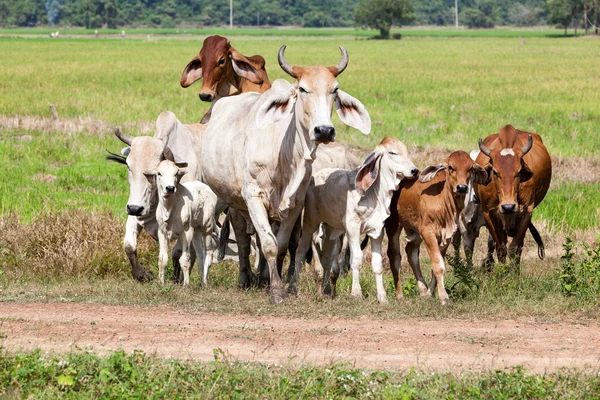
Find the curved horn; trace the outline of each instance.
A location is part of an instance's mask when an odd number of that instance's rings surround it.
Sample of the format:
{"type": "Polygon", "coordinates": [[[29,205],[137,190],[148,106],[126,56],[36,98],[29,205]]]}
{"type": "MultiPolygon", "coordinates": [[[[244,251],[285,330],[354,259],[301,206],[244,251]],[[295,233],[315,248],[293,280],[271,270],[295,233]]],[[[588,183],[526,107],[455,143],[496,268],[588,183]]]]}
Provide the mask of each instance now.
{"type": "Polygon", "coordinates": [[[479,147],[482,152],[487,156],[490,157],[491,149],[490,149],[486,146],[483,144],[483,140],[480,137],[479,140],[479,147]]]}
{"type": "Polygon", "coordinates": [[[282,45],[278,53],[278,60],[279,64],[283,71],[294,78],[297,78],[297,74],[295,74],[293,70],[295,68],[285,60],[284,54],[285,48],[286,50],[286,45],[282,45]]]}
{"type": "Polygon", "coordinates": [[[533,142],[531,133],[529,136],[528,134],[528,140],[526,144],[521,148],[523,156],[529,152],[531,150],[533,142]]]}
{"type": "Polygon", "coordinates": [[[162,155],[165,160],[173,161],[174,163],[174,156],[172,152],[169,147],[165,145],[162,155]]]}
{"type": "Polygon", "coordinates": [[[132,146],[131,145],[133,138],[133,137],[128,135],[121,132],[120,127],[116,127],[114,131],[115,136],[121,140],[121,141],[130,146],[132,146]]]}
{"type": "Polygon", "coordinates": [[[230,44],[230,40],[227,40],[227,47],[228,47],[232,46],[230,44]]]}
{"type": "Polygon", "coordinates": [[[341,55],[341,59],[339,63],[335,66],[333,67],[329,67],[329,70],[334,74],[332,75],[337,76],[343,72],[346,68],[349,60],[347,51],[346,50],[343,46],[340,46],[341,55]]]}

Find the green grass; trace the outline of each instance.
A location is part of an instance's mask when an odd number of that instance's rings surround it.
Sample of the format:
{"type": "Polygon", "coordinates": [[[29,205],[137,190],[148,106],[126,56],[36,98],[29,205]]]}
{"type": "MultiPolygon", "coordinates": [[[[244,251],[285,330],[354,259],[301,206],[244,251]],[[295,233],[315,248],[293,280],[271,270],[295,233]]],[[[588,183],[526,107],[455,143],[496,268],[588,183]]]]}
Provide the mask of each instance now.
{"type": "Polygon", "coordinates": [[[554,399],[559,398],[580,399],[595,398],[600,390],[600,379],[597,375],[568,370],[550,374],[531,375],[521,368],[475,373],[429,373],[412,370],[405,373],[369,372],[346,365],[334,365],[327,367],[295,367],[284,365],[267,365],[251,363],[230,363],[221,351],[215,349],[215,362],[201,363],[158,359],[137,351],[127,355],[122,351],[116,351],[107,356],[99,356],[80,351],[64,354],[42,354],[39,350],[25,353],[3,355],[0,359],[0,393],[17,398],[64,399],[97,398],[236,398],[320,399],[341,398],[345,399],[368,398],[421,399],[438,398],[475,398],[500,399],[519,398],[554,399]]]}
{"type": "Polygon", "coordinates": [[[600,184],[566,183],[550,190],[543,202],[536,210],[534,214],[536,220],[540,220],[548,222],[551,229],[560,230],[580,229],[585,230],[596,230],[600,224],[600,184]]]}
{"type": "MultiPolygon", "coordinates": [[[[597,157],[600,139],[596,132],[600,114],[596,105],[600,100],[600,83],[595,58],[589,55],[600,49],[600,42],[595,40],[531,38],[524,47],[517,40],[492,38],[424,38],[396,41],[367,41],[338,38],[263,37],[259,38],[233,38],[233,45],[245,54],[264,54],[271,79],[287,78],[277,65],[276,54],[281,44],[288,43],[287,57],[290,62],[301,65],[334,64],[339,60],[338,45],[344,45],[350,53],[350,66],[339,78],[342,88],[362,101],[367,107],[374,122],[373,132],[368,137],[342,126],[335,116],[340,140],[369,148],[374,147],[385,135],[397,136],[409,145],[475,149],[478,137],[484,137],[509,123],[521,129],[540,132],[552,155],[597,157]]],[[[180,71],[202,46],[200,40],[135,40],[115,41],[28,39],[0,39],[0,50],[4,56],[3,67],[0,71],[0,103],[3,114],[48,116],[48,103],[55,104],[61,117],[74,118],[89,117],[116,124],[132,121],[153,121],[162,110],[172,110],[183,122],[196,122],[209,107],[197,99],[198,84],[185,90],[179,86],[180,71]]]]}
{"type": "MultiPolygon", "coordinates": [[[[253,36],[344,36],[373,37],[379,34],[379,31],[353,28],[239,28],[233,29],[209,27],[210,28],[123,28],[127,35],[196,35],[253,36]]],[[[478,29],[470,30],[464,27],[457,29],[449,27],[408,27],[392,30],[392,34],[399,33],[405,36],[457,37],[501,37],[508,38],[521,37],[525,38],[536,37],[563,37],[565,32],[561,29],[556,29],[548,27],[524,28],[508,27],[501,27],[493,29],[478,29]]],[[[95,29],[59,27],[17,28],[0,28],[0,34],[7,35],[48,35],[58,30],[63,35],[95,35],[95,29]]],[[[122,28],[112,29],[98,29],[99,35],[121,35],[122,28]]],[[[582,30],[579,35],[583,34],[582,30]]]]}

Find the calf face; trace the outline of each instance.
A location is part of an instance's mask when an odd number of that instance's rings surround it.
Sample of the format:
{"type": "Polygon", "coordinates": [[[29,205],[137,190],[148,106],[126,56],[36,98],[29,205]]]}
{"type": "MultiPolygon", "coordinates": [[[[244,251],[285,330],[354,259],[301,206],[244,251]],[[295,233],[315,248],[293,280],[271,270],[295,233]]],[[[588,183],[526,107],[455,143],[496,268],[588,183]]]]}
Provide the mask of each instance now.
{"type": "Polygon", "coordinates": [[[479,141],[480,150],[490,158],[489,165],[485,168],[491,171],[499,203],[498,209],[500,213],[507,214],[511,214],[518,210],[518,199],[520,183],[529,180],[532,176],[532,172],[523,160],[524,155],[528,153],[531,148],[533,143],[531,134],[529,135],[527,143],[521,147],[517,147],[498,149],[491,149],[484,145],[481,139],[479,141]]]}
{"type": "Polygon", "coordinates": [[[419,171],[408,157],[408,152],[406,146],[396,138],[385,137],[375,149],[367,158],[358,172],[355,181],[355,186],[361,196],[365,195],[366,191],[370,188],[380,175],[390,176],[394,178],[394,184],[396,191],[400,184],[401,180],[407,178],[412,179],[418,176],[419,171]]]}
{"type": "Polygon", "coordinates": [[[177,186],[181,178],[186,172],[184,168],[188,166],[186,162],[176,163],[170,160],[162,160],[155,169],[147,172],[147,175],[155,176],[158,193],[161,198],[167,198],[176,193],[177,186]]]}
{"type": "Polygon", "coordinates": [[[214,100],[216,95],[219,84],[229,81],[234,83],[236,74],[237,75],[259,85],[263,83],[263,79],[257,71],[264,68],[264,60],[261,56],[245,57],[234,49],[226,38],[217,35],[207,37],[204,42],[199,54],[188,63],[183,72],[180,81],[181,86],[186,88],[198,80],[203,79],[203,82],[199,92],[199,98],[203,101],[210,102],[214,100]]]}
{"type": "Polygon", "coordinates": [[[455,151],[443,163],[433,166],[426,167],[421,173],[419,179],[420,183],[425,183],[431,181],[439,171],[445,171],[445,178],[447,187],[452,191],[453,196],[464,204],[464,198],[468,191],[469,185],[474,182],[486,185],[489,181],[489,177],[486,170],[474,162],[470,155],[463,151],[455,151]]]}
{"type": "Polygon", "coordinates": [[[285,45],[280,49],[278,58],[280,65],[285,72],[296,79],[290,91],[280,95],[273,96],[262,105],[257,116],[257,123],[259,127],[264,127],[269,124],[283,118],[295,109],[297,122],[304,131],[308,132],[310,140],[317,143],[327,143],[335,140],[336,132],[331,120],[331,113],[334,104],[342,121],[366,134],[370,133],[371,121],[369,115],[360,101],[340,90],[336,77],[346,68],[348,61],[347,51],[341,46],[342,60],[337,66],[329,67],[301,67],[289,65],[284,57],[285,45]]]}

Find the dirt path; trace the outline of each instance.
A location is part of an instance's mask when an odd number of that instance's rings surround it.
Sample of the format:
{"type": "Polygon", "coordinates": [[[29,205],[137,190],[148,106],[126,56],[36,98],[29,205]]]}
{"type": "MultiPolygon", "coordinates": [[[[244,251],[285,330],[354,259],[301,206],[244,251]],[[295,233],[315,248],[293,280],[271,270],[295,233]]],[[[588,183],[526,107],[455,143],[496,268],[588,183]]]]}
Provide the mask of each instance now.
{"type": "Polygon", "coordinates": [[[213,360],[213,349],[220,348],[233,360],[299,364],[308,363],[327,365],[333,362],[350,362],[358,367],[402,371],[414,366],[427,370],[448,371],[493,369],[521,365],[533,372],[541,373],[567,367],[600,369],[600,332],[597,325],[539,324],[524,320],[517,321],[421,320],[381,321],[367,318],[345,319],[336,318],[306,319],[236,315],[192,314],[166,307],[146,308],[67,303],[0,303],[0,345],[9,351],[38,348],[62,352],[78,347],[90,346],[94,351],[101,353],[122,348],[128,351],[138,348],[156,356],[200,360],[213,360]]]}

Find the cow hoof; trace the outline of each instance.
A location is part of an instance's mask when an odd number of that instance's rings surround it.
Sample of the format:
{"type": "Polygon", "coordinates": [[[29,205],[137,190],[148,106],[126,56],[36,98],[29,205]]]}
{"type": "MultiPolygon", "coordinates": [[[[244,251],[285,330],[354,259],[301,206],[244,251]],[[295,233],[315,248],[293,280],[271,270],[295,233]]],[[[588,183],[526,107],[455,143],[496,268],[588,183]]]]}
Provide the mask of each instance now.
{"type": "Polygon", "coordinates": [[[143,269],[142,269],[132,274],[134,278],[135,279],[139,282],[148,282],[153,280],[154,279],[154,275],[149,271],[147,271],[143,269]]]}
{"type": "Polygon", "coordinates": [[[296,296],[298,295],[298,290],[296,286],[290,284],[290,286],[288,288],[288,294],[296,296]]]}
{"type": "Polygon", "coordinates": [[[440,300],[441,307],[442,306],[449,306],[450,303],[449,299],[444,299],[440,300]]]}
{"type": "Polygon", "coordinates": [[[377,296],[379,304],[387,304],[388,302],[387,296],[385,294],[383,295],[379,295],[377,296]]]}
{"type": "Polygon", "coordinates": [[[270,300],[272,304],[280,304],[284,302],[285,300],[285,293],[280,289],[276,289],[278,290],[273,290],[271,291],[270,300]]]}

